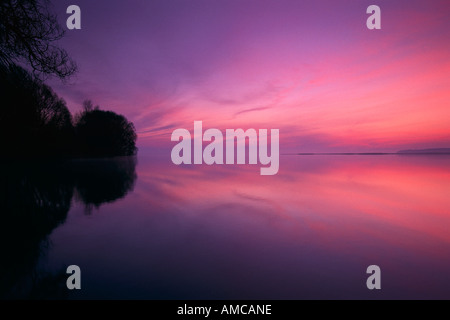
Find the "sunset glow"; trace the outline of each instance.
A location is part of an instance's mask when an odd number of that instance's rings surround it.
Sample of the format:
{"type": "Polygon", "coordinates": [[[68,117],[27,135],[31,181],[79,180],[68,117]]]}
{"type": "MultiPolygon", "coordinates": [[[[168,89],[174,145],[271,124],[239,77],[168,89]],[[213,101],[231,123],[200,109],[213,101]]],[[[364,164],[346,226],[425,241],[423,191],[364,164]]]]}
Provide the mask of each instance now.
{"type": "MultiPolygon", "coordinates": [[[[175,1],[138,2],[78,1],[83,10],[83,30],[67,32],[63,42],[80,66],[80,73],[68,85],[55,83],[54,87],[67,101],[72,111],[79,111],[83,99],[92,99],[95,103],[123,114],[136,125],[139,136],[138,145],[171,148],[170,135],[175,128],[192,129],[193,121],[200,120],[209,128],[280,128],[280,152],[377,151],[396,151],[400,149],[446,147],[450,145],[449,109],[450,93],[450,41],[449,1],[377,1],[382,10],[382,30],[368,30],[366,25],[368,1],[175,1]]],[[[68,0],[55,3],[55,10],[67,6],[68,0]]]]}

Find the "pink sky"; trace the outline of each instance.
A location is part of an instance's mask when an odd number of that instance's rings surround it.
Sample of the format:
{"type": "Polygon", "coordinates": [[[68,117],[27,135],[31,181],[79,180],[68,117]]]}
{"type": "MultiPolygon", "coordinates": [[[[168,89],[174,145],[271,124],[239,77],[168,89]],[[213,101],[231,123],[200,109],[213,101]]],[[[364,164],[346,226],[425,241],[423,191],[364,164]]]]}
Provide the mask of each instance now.
{"type": "MultiPolygon", "coordinates": [[[[193,129],[194,120],[202,120],[204,128],[273,128],[280,129],[280,152],[387,151],[410,148],[450,147],[450,4],[447,0],[375,1],[381,8],[382,30],[366,29],[366,9],[374,1],[328,1],[222,0],[119,1],[81,1],[77,2],[82,11],[82,30],[68,32],[61,43],[78,63],[80,71],[67,85],[52,79],[51,84],[67,102],[72,112],[80,111],[82,100],[89,99],[102,107],[122,114],[135,123],[139,135],[138,146],[145,147],[171,148],[170,134],[177,128],[193,129]]],[[[55,4],[55,10],[65,24],[65,8],[72,3],[65,0],[55,4]]]]}

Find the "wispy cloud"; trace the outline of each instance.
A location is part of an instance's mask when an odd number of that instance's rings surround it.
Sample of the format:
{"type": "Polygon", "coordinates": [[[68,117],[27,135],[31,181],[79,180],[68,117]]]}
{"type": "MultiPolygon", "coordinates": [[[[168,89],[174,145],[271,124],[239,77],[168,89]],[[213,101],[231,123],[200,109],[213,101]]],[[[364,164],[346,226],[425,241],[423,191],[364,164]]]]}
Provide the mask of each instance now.
{"type": "MultiPolygon", "coordinates": [[[[78,0],[83,10],[83,30],[67,34],[62,43],[78,62],[80,71],[75,82],[67,86],[57,85],[57,92],[66,98],[72,111],[78,111],[83,99],[92,99],[94,103],[125,115],[134,123],[139,133],[139,144],[157,143],[162,146],[172,146],[167,136],[174,127],[192,128],[193,120],[203,120],[205,127],[227,128],[240,127],[279,128],[282,148],[318,151],[337,148],[348,150],[359,148],[382,150],[386,148],[402,148],[419,143],[423,146],[450,143],[450,130],[448,126],[450,93],[450,64],[448,59],[450,52],[450,7],[447,0],[424,1],[411,0],[407,3],[382,0],[382,30],[368,31],[365,25],[365,5],[357,1],[337,1],[331,0],[309,1],[268,0],[257,4],[250,0],[235,1],[221,0],[209,1],[191,0],[111,2],[106,0],[78,0]]],[[[57,11],[65,12],[69,1],[63,0],[55,4],[57,11]]]]}
{"type": "Polygon", "coordinates": [[[241,114],[252,112],[261,111],[270,109],[270,107],[255,107],[257,108],[252,108],[239,111],[235,113],[234,114],[235,117],[241,114]]]}

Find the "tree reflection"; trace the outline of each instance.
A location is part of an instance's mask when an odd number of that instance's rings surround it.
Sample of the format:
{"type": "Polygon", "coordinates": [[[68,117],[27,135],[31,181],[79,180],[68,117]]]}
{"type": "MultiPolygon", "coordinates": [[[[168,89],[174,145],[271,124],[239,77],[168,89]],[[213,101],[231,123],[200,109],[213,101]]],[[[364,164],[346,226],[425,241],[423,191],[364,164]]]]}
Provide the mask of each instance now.
{"type": "Polygon", "coordinates": [[[80,160],[74,161],[70,168],[76,192],[76,198],[82,201],[86,207],[86,213],[90,214],[93,207],[99,208],[102,204],[112,202],[125,196],[128,192],[133,190],[134,184],[137,177],[135,171],[136,157],[122,157],[112,161],[109,159],[96,159],[80,160]]]}
{"type": "Polygon", "coordinates": [[[2,257],[0,267],[0,298],[64,298],[68,292],[65,286],[67,277],[64,269],[56,273],[39,270],[38,265],[39,258],[44,255],[49,244],[48,237],[57,226],[65,222],[73,199],[81,201],[86,205],[86,212],[91,213],[91,208],[125,197],[127,193],[133,189],[137,177],[135,169],[136,163],[135,156],[109,159],[80,160],[53,162],[0,162],[0,248],[2,257]]]}

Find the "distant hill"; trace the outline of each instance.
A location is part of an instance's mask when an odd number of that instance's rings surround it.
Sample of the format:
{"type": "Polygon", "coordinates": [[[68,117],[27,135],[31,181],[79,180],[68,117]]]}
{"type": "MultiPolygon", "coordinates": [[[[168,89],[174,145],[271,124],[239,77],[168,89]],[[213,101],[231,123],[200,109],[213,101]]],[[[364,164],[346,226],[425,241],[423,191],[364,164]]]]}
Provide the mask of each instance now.
{"type": "Polygon", "coordinates": [[[450,154],[450,148],[435,148],[431,149],[417,149],[405,150],[401,150],[396,153],[401,154],[450,154]]]}

